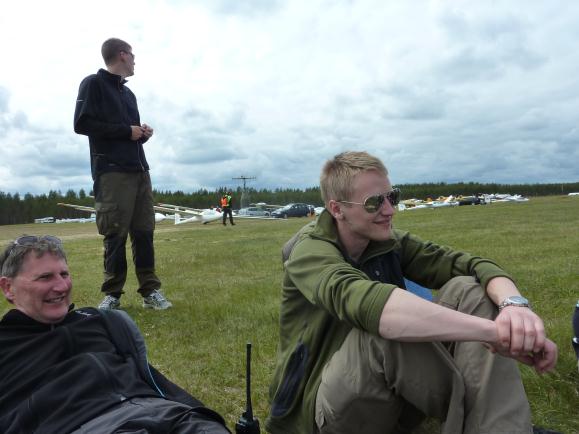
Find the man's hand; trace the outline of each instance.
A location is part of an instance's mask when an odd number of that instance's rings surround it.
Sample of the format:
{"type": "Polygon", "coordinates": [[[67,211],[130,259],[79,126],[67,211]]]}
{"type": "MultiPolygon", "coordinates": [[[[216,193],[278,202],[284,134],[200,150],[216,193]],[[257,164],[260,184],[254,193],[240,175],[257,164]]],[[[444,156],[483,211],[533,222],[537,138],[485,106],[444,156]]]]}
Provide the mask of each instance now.
{"type": "Polygon", "coordinates": [[[153,135],[154,131],[153,128],[152,128],[146,124],[143,124],[142,127],[144,137],[148,139],[149,138],[153,135]]]}
{"type": "Polygon", "coordinates": [[[546,337],[543,322],[531,309],[523,307],[513,306],[508,306],[503,308],[495,320],[497,328],[499,344],[503,350],[507,350],[514,356],[524,353],[534,352],[535,353],[541,351],[544,345],[546,337]]]}
{"type": "Polygon", "coordinates": [[[131,140],[134,141],[141,139],[144,135],[144,130],[141,126],[135,125],[137,126],[133,125],[131,127],[131,140]]]}
{"type": "Polygon", "coordinates": [[[557,347],[553,342],[546,338],[543,322],[534,312],[527,308],[515,306],[507,306],[500,312],[495,321],[497,327],[498,341],[492,347],[492,351],[519,361],[535,368],[538,373],[544,373],[554,369],[557,359],[557,347]]]}
{"type": "Polygon", "coordinates": [[[514,356],[507,351],[503,351],[499,346],[493,346],[485,343],[491,352],[499,354],[505,357],[509,357],[534,368],[538,374],[543,374],[549,372],[556,366],[558,355],[558,350],[556,344],[550,340],[546,339],[543,352],[522,354],[514,356]]]}

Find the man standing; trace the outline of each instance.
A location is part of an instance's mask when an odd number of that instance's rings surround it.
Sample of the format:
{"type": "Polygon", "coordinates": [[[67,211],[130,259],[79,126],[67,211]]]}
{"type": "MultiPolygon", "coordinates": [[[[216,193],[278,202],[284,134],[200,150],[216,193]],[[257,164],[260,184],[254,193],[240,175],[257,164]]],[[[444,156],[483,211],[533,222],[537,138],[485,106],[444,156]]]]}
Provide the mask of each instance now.
{"type": "Polygon", "coordinates": [[[233,220],[232,207],[232,197],[231,192],[224,192],[221,198],[220,204],[222,209],[222,221],[224,226],[226,226],[227,215],[229,218],[231,225],[235,225],[233,220]]]}
{"type": "Polygon", "coordinates": [[[99,434],[123,432],[189,434],[198,433],[229,434],[221,416],[213,411],[168,379],[148,363],[145,342],[136,325],[125,312],[116,310],[100,311],[94,308],[72,309],[72,282],[61,240],[52,236],[23,236],[10,243],[0,254],[0,287],[5,298],[13,307],[0,320],[0,432],[4,434],[31,433],[90,433],[99,434]]]}
{"type": "Polygon", "coordinates": [[[139,286],[138,291],[143,298],[143,308],[166,309],[173,306],[160,292],[161,283],[155,272],[153,234],[155,225],[151,182],[143,145],[153,134],[153,128],[141,123],[135,95],[125,86],[126,78],[134,74],[135,56],[129,43],[113,37],[103,43],[101,51],[106,67],[87,77],[81,82],[74,116],[74,129],[76,133],[87,135],[89,140],[97,225],[100,234],[104,236],[104,281],[100,290],[106,295],[98,308],[105,309],[116,309],[120,307],[120,300],[127,275],[126,244],[127,236],[131,237],[133,260],[139,286]]]}
{"type": "Polygon", "coordinates": [[[556,364],[557,346],[546,337],[542,321],[530,308],[507,273],[489,260],[424,241],[411,234],[391,227],[400,192],[392,188],[386,168],[380,160],[364,152],[343,152],[327,162],[323,168],[320,183],[325,209],[317,220],[304,227],[283,249],[284,264],[278,357],[270,389],[271,407],[266,429],[272,433],[363,433],[367,434],[408,433],[427,415],[443,421],[443,433],[533,433],[530,409],[515,360],[533,366],[538,373],[551,371],[556,364]],[[439,289],[437,303],[427,301],[405,290],[404,277],[426,287],[439,289]]]}

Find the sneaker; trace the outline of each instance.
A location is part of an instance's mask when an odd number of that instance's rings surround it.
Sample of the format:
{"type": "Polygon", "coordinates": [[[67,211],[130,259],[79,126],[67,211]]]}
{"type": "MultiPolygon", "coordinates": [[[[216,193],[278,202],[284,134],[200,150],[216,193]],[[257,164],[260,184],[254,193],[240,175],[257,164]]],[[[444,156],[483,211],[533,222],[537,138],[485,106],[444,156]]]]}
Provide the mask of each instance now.
{"type": "Polygon", "coordinates": [[[104,310],[120,309],[120,302],[119,298],[116,297],[111,295],[106,295],[105,297],[99,305],[98,308],[104,310]]]}
{"type": "Polygon", "coordinates": [[[143,307],[148,309],[163,310],[172,307],[172,303],[165,298],[158,290],[154,290],[151,294],[143,299],[143,307]]]}

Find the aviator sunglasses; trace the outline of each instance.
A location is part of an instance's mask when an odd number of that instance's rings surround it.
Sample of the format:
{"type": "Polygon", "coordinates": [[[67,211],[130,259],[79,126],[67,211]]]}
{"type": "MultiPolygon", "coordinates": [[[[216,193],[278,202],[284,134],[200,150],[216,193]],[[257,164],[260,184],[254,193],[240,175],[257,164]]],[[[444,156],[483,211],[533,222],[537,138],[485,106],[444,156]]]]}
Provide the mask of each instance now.
{"type": "Polygon", "coordinates": [[[40,236],[28,235],[24,235],[14,240],[11,251],[17,246],[28,247],[33,246],[41,242],[46,242],[61,245],[62,241],[57,237],[49,235],[40,236]]]}
{"type": "Polygon", "coordinates": [[[337,202],[351,204],[362,205],[366,212],[370,213],[374,213],[379,210],[387,199],[393,208],[398,204],[400,200],[401,192],[399,188],[395,188],[383,194],[372,195],[366,198],[363,203],[353,202],[341,200],[337,202]]]}

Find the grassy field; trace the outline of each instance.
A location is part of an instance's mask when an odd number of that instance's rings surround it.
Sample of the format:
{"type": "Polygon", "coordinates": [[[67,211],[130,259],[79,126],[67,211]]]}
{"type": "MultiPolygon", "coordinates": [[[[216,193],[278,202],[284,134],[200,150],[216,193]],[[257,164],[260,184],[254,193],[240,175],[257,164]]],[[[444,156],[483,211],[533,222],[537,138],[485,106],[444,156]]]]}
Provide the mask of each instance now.
{"type": "MultiPolygon", "coordinates": [[[[267,399],[268,383],[273,370],[277,341],[280,285],[282,273],[280,249],[284,242],[308,220],[290,219],[286,221],[250,221],[238,219],[235,227],[218,224],[173,226],[169,223],[159,224],[155,237],[158,273],[165,284],[163,290],[175,306],[172,310],[161,312],[144,311],[137,293],[134,275],[130,276],[121,305],[136,321],[146,338],[151,362],[169,377],[225,416],[231,428],[244,410],[245,343],[253,342],[253,400],[255,414],[263,422],[268,412],[267,399]]],[[[485,206],[472,206],[400,213],[395,217],[395,225],[430,240],[494,259],[514,275],[519,286],[545,321],[549,336],[559,345],[560,357],[555,373],[539,377],[526,367],[521,369],[536,424],[569,433],[579,433],[579,376],[571,342],[571,316],[579,296],[579,197],[534,198],[527,203],[508,203],[485,206]]],[[[96,305],[101,301],[102,242],[93,224],[70,223],[58,225],[20,225],[0,227],[0,242],[4,244],[18,235],[49,233],[64,239],[74,283],[76,306],[96,305]]],[[[2,300],[0,307],[2,315],[10,306],[2,300]]]]}

